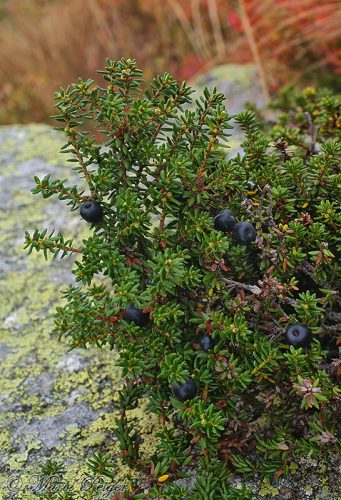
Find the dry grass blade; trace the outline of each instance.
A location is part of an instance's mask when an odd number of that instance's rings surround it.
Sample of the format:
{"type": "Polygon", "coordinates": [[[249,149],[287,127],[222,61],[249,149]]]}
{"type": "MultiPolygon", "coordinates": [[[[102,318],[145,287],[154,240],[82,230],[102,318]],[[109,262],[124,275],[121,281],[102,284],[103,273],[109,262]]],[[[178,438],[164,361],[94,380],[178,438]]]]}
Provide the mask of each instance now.
{"type": "Polygon", "coordinates": [[[213,31],[214,41],[215,39],[216,51],[217,55],[223,60],[226,52],[226,45],[223,36],[221,26],[221,21],[218,13],[217,4],[216,0],[207,0],[208,4],[208,10],[213,31]]]}
{"type": "Polygon", "coordinates": [[[245,35],[246,35],[255,63],[258,69],[262,86],[266,99],[269,100],[270,96],[266,78],[263,64],[258,48],[255,38],[253,28],[250,21],[247,11],[245,7],[244,0],[239,0],[238,3],[240,16],[245,35]]]}
{"type": "Polygon", "coordinates": [[[0,55],[2,63],[0,67],[0,123],[36,121],[48,121],[53,111],[53,93],[59,86],[75,80],[80,76],[87,78],[94,74],[97,68],[102,67],[106,58],[136,57],[140,66],[144,68],[147,80],[157,74],[167,70],[178,75],[186,65],[182,63],[189,53],[199,53],[198,45],[193,49],[188,42],[185,31],[179,28],[172,9],[161,8],[159,0],[151,0],[146,7],[144,0],[133,2],[123,2],[119,0],[113,5],[113,0],[90,0],[86,3],[82,0],[50,2],[43,11],[33,0],[29,13],[19,4],[14,16],[9,15],[0,23],[0,55]]]}
{"type": "Polygon", "coordinates": [[[196,53],[199,55],[202,48],[198,41],[194,31],[190,23],[187,18],[183,9],[180,4],[177,0],[168,0],[168,1],[174,12],[182,28],[196,53]]]}
{"type": "Polygon", "coordinates": [[[209,43],[207,40],[208,34],[203,22],[200,6],[200,0],[192,0],[193,25],[193,28],[197,36],[198,41],[200,44],[202,54],[206,59],[210,58],[210,52],[209,43]]]}

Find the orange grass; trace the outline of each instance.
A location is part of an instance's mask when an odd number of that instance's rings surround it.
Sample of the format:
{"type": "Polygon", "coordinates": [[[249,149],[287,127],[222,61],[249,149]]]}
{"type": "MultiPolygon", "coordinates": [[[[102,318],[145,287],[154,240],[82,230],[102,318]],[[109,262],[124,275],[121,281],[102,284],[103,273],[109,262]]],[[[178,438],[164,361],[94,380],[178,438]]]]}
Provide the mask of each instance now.
{"type": "Polygon", "coordinates": [[[179,75],[180,68],[185,66],[184,59],[191,50],[185,32],[178,27],[178,23],[172,13],[164,10],[158,0],[148,0],[149,9],[144,1],[81,0],[46,2],[45,8],[41,8],[41,2],[31,1],[37,5],[28,11],[18,1],[18,9],[0,23],[0,119],[1,123],[36,121],[47,121],[49,116],[53,111],[53,93],[61,85],[66,85],[79,77],[93,77],[97,68],[103,67],[106,57],[114,58],[131,57],[137,58],[140,66],[144,68],[147,80],[159,72],[169,71],[179,75]],[[177,30],[176,35],[172,26],[177,30]]]}
{"type": "Polygon", "coordinates": [[[47,121],[53,112],[53,92],[60,86],[76,80],[78,76],[93,77],[97,68],[102,67],[106,58],[135,57],[148,80],[156,73],[169,71],[179,79],[188,78],[215,65],[230,62],[254,62],[258,67],[264,91],[267,95],[285,83],[314,80],[315,72],[324,68],[330,73],[341,74],[341,0],[75,0],[9,0],[3,8],[4,14],[0,24],[0,123],[36,121],[47,121]]]}

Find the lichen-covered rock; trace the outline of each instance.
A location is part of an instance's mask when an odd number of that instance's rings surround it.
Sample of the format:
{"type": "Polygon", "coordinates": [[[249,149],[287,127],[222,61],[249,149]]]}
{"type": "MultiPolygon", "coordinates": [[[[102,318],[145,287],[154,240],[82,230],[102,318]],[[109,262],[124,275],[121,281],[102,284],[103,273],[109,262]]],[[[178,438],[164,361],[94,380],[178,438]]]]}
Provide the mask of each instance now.
{"type": "MultiPolygon", "coordinates": [[[[194,100],[202,94],[205,87],[211,88],[215,87],[224,94],[226,101],[226,109],[230,115],[234,115],[244,110],[246,105],[250,103],[269,117],[274,114],[266,110],[267,102],[267,98],[261,85],[258,71],[254,64],[247,64],[243,65],[233,64],[226,64],[215,67],[195,78],[191,83],[195,91],[192,96],[194,100]]],[[[230,131],[231,136],[229,142],[228,156],[233,157],[238,153],[243,153],[240,144],[243,139],[242,133],[237,125],[232,122],[234,129],[230,131]]]]}
{"type": "Polygon", "coordinates": [[[215,67],[191,81],[191,85],[197,90],[193,95],[194,98],[198,96],[202,95],[203,90],[206,86],[210,88],[215,87],[226,96],[226,105],[227,109],[230,114],[236,114],[244,109],[246,103],[251,103],[260,109],[264,109],[267,104],[267,99],[262,88],[256,66],[252,64],[239,65],[235,64],[226,64],[215,67]]]}
{"type": "MultiPolygon", "coordinates": [[[[23,487],[48,457],[67,464],[67,477],[73,482],[84,474],[86,460],[93,452],[102,449],[116,453],[118,450],[111,431],[116,413],[116,389],[120,384],[120,369],[115,365],[116,353],[94,348],[68,352],[65,344],[53,334],[53,316],[55,308],[61,301],[61,290],[74,281],[71,258],[46,263],[40,254],[28,256],[23,250],[24,232],[37,226],[60,230],[79,241],[88,228],[86,224],[80,224],[80,217],[59,200],[43,200],[30,194],[30,189],[34,187],[33,175],[43,176],[49,173],[56,177],[69,177],[71,164],[66,164],[65,156],[57,154],[64,139],[48,125],[0,127],[0,183],[1,187],[0,210],[0,346],[1,379],[0,388],[0,499],[9,493],[5,483],[13,476],[20,475],[23,482],[14,497],[30,499],[30,492],[23,487]]],[[[150,451],[153,446],[146,436],[144,446],[150,451]]],[[[124,482],[124,467],[122,475],[117,478],[124,482]]],[[[137,420],[139,410],[134,410],[137,420]]]]}

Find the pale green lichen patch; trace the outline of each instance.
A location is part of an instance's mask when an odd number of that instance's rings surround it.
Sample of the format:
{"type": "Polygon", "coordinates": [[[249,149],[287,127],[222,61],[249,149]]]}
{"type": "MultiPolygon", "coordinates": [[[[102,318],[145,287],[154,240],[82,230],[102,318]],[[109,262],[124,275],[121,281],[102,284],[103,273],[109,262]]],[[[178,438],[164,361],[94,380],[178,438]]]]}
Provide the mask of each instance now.
{"type": "Polygon", "coordinates": [[[196,79],[191,83],[198,89],[202,84],[211,87],[217,82],[221,83],[225,82],[225,85],[229,85],[231,89],[241,92],[241,90],[248,89],[255,84],[257,69],[253,64],[246,64],[242,65],[234,64],[227,64],[221,65],[212,68],[212,70],[196,79]]]}
{"type": "Polygon", "coordinates": [[[234,114],[243,110],[247,102],[251,102],[257,105],[261,109],[265,108],[267,100],[260,83],[257,67],[252,64],[239,65],[235,64],[226,64],[214,67],[206,73],[196,78],[191,82],[196,91],[193,95],[194,99],[198,98],[202,93],[205,87],[211,89],[215,87],[224,94],[226,101],[226,108],[230,114],[234,114]]]}
{"type": "Polygon", "coordinates": [[[8,449],[10,446],[10,431],[7,429],[0,434],[0,449],[8,449]]]}
{"type": "Polygon", "coordinates": [[[11,455],[11,458],[9,458],[8,462],[7,462],[11,469],[15,470],[19,470],[23,468],[23,467],[27,462],[29,454],[31,450],[40,450],[41,447],[39,443],[35,443],[33,442],[29,444],[28,443],[27,447],[23,453],[15,453],[11,455]]]}
{"type": "Polygon", "coordinates": [[[20,125],[0,127],[0,157],[4,162],[8,163],[8,157],[15,158],[15,163],[10,162],[11,168],[22,162],[42,160],[47,162],[50,166],[59,166],[63,164],[63,157],[57,154],[63,142],[62,136],[57,132],[53,130],[50,126],[43,124],[32,124],[30,125],[20,125]]]}

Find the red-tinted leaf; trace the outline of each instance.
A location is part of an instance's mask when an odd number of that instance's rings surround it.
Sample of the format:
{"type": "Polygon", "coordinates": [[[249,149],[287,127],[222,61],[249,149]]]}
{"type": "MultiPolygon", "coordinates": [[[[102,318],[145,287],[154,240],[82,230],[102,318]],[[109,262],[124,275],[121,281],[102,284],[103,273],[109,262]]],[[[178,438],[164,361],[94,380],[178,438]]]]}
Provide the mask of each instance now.
{"type": "Polygon", "coordinates": [[[227,272],[230,270],[232,269],[228,267],[224,264],[226,263],[221,262],[219,265],[221,269],[227,272]]]}
{"type": "Polygon", "coordinates": [[[283,475],[284,471],[284,469],[282,468],[278,470],[274,473],[274,477],[278,478],[283,475]]]}
{"type": "Polygon", "coordinates": [[[142,265],[142,262],[138,259],[135,257],[133,257],[132,260],[134,263],[140,266],[142,265]]]}
{"type": "Polygon", "coordinates": [[[314,398],[312,393],[309,393],[304,396],[306,400],[308,405],[311,408],[312,407],[314,402],[314,398]]]}
{"type": "Polygon", "coordinates": [[[323,258],[323,254],[324,253],[320,252],[317,257],[316,259],[316,263],[318,266],[321,262],[323,258]]]}

